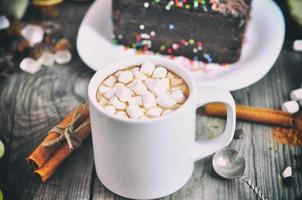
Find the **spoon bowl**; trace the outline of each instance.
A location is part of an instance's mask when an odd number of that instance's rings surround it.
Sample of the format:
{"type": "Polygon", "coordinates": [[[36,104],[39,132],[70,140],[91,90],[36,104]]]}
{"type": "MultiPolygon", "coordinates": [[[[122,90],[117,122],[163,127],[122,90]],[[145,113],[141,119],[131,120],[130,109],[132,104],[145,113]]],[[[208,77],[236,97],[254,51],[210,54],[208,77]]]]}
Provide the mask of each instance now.
{"type": "Polygon", "coordinates": [[[226,148],[216,153],[213,158],[212,163],[214,169],[217,174],[227,179],[232,179],[241,177],[245,174],[246,168],[246,163],[244,157],[239,154],[236,150],[228,148],[226,148]]]}
{"type": "Polygon", "coordinates": [[[244,157],[239,154],[236,150],[230,148],[226,148],[217,152],[214,156],[212,162],[213,167],[215,172],[219,175],[224,178],[229,179],[239,178],[249,186],[256,194],[261,200],[267,200],[262,191],[246,176],[245,175],[246,167],[247,169],[246,163],[244,157]]]}

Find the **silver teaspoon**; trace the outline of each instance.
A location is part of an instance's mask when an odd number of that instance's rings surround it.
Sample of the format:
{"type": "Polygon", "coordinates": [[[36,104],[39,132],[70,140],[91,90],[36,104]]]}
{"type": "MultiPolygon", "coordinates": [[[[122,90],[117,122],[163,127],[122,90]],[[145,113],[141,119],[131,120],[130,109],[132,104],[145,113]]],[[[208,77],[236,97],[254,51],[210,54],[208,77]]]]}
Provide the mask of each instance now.
{"type": "Polygon", "coordinates": [[[236,150],[229,148],[225,148],[215,154],[213,158],[212,163],[214,169],[217,174],[224,178],[229,179],[239,178],[247,184],[257,195],[261,200],[267,200],[263,193],[251,180],[251,179],[244,175],[246,170],[246,163],[244,157],[239,154],[236,150]]]}

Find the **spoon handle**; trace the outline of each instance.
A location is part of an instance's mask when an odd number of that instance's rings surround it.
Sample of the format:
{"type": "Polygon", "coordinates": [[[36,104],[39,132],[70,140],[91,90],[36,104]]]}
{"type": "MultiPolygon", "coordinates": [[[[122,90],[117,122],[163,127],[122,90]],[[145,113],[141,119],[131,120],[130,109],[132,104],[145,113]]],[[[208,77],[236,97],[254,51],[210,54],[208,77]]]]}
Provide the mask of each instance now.
{"type": "Polygon", "coordinates": [[[241,179],[256,193],[259,198],[259,199],[263,200],[267,200],[267,199],[264,195],[262,191],[255,185],[249,177],[245,176],[241,177],[241,179]]]}

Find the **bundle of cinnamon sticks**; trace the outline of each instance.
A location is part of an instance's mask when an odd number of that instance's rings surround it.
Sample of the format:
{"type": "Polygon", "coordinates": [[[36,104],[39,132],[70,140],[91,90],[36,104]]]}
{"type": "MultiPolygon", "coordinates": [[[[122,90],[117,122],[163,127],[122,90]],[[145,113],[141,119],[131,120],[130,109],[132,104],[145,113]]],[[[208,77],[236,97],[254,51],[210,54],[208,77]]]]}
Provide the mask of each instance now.
{"type": "Polygon", "coordinates": [[[91,131],[90,126],[89,111],[86,103],[82,103],[69,113],[67,115],[61,122],[50,131],[46,137],[39,146],[35,149],[31,155],[26,158],[29,165],[33,167],[34,171],[38,176],[44,182],[54,173],[57,168],[76,148],[81,142],[89,136],[91,131]]]}

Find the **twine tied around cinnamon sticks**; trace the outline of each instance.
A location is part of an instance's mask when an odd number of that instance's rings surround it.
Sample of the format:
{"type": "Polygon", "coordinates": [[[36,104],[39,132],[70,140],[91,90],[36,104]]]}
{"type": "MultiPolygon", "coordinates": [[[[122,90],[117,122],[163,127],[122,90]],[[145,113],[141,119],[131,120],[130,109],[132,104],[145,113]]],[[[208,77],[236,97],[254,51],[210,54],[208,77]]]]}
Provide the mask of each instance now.
{"type": "Polygon", "coordinates": [[[72,151],[74,148],[78,148],[80,146],[81,142],[76,133],[79,131],[88,124],[91,122],[89,121],[87,121],[80,125],[75,129],[75,127],[79,124],[81,117],[82,113],[78,112],[79,108],[80,107],[76,107],[73,113],[72,119],[71,119],[70,123],[67,124],[63,126],[64,125],[57,125],[50,130],[50,134],[51,132],[55,132],[59,134],[60,136],[44,143],[43,142],[43,146],[47,147],[51,147],[64,141],[65,139],[67,142],[68,146],[72,151]]]}
{"type": "Polygon", "coordinates": [[[52,175],[60,164],[83,142],[91,133],[89,113],[87,103],[83,102],[73,110],[67,114],[65,118],[56,126],[52,129],[51,129],[46,137],[42,142],[26,159],[30,165],[34,168],[34,172],[44,183],[52,175]]]}

